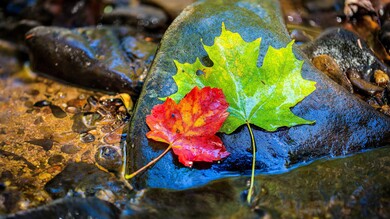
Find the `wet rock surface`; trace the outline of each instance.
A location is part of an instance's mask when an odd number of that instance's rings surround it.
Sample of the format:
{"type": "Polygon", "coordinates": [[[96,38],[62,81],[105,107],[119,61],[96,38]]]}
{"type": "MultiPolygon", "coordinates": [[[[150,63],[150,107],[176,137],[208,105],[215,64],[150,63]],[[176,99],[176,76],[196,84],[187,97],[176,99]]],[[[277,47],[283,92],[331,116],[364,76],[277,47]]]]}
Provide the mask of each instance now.
{"type": "Polygon", "coordinates": [[[365,101],[374,108],[388,116],[389,92],[389,68],[381,60],[374,55],[372,51],[362,38],[347,30],[340,28],[332,28],[324,32],[319,38],[303,47],[304,52],[311,58],[313,63],[317,68],[325,73],[336,82],[344,87],[350,92],[355,94],[361,99],[365,101]]]}
{"type": "MultiPolygon", "coordinates": [[[[145,134],[149,130],[145,123],[145,118],[153,106],[160,103],[157,97],[164,97],[176,92],[176,86],[172,78],[176,71],[173,60],[177,60],[182,63],[186,62],[193,63],[198,56],[203,61],[207,55],[203,49],[201,39],[207,45],[212,45],[214,37],[219,35],[221,30],[221,23],[224,22],[228,30],[240,33],[247,42],[262,36],[262,43],[259,60],[263,58],[268,46],[272,46],[277,48],[286,46],[290,40],[286,30],[283,25],[277,3],[272,1],[265,1],[261,3],[261,7],[246,1],[232,1],[224,4],[210,1],[206,1],[187,8],[172,24],[164,36],[141,95],[128,132],[128,165],[129,172],[135,171],[160,154],[165,146],[146,139],[145,134]]],[[[305,60],[302,72],[303,77],[317,82],[317,90],[292,109],[294,113],[303,118],[316,121],[315,125],[306,125],[293,127],[288,129],[282,128],[275,132],[269,133],[257,128],[254,131],[256,142],[258,146],[256,168],[260,171],[282,170],[292,164],[306,162],[324,156],[335,156],[349,154],[370,147],[384,145],[390,134],[390,119],[384,115],[374,110],[370,106],[351,94],[315,68],[299,49],[294,50],[298,58],[305,60]]],[[[169,153],[146,172],[131,181],[138,187],[161,187],[179,189],[202,185],[213,179],[224,177],[229,175],[247,173],[251,165],[251,153],[246,150],[250,147],[250,139],[248,131],[244,126],[231,135],[220,134],[222,139],[231,155],[223,161],[210,165],[197,164],[191,169],[181,166],[174,155],[169,153]]]]}
{"type": "Polygon", "coordinates": [[[177,191],[162,189],[148,189],[139,194],[135,202],[129,204],[123,213],[125,218],[151,218],[155,217],[172,218],[276,218],[388,218],[390,214],[390,170],[388,165],[390,148],[386,147],[345,158],[330,160],[320,160],[306,166],[300,167],[283,174],[260,175],[256,176],[255,195],[253,207],[248,209],[245,202],[248,177],[239,177],[215,181],[199,188],[177,191]]]}
{"type": "Polygon", "coordinates": [[[86,163],[69,163],[60,174],[57,175],[45,185],[45,189],[53,199],[63,198],[67,196],[80,197],[87,197],[96,196],[101,197],[100,193],[105,192],[111,192],[114,196],[113,200],[115,204],[122,205],[127,202],[130,191],[126,184],[120,181],[112,174],[103,171],[96,167],[95,165],[86,163]]]}
{"type": "Polygon", "coordinates": [[[116,206],[109,202],[101,200],[97,198],[66,198],[62,199],[56,200],[49,204],[38,208],[26,211],[4,217],[7,219],[24,219],[55,218],[99,218],[106,219],[119,218],[120,214],[120,210],[116,206]]]}
{"type": "Polygon", "coordinates": [[[388,73],[388,67],[379,60],[373,53],[364,41],[364,40],[353,33],[347,30],[340,28],[330,28],[314,41],[304,46],[303,50],[310,59],[320,55],[327,55],[333,58],[343,72],[345,72],[349,69],[359,72],[365,80],[369,81],[373,80],[375,70],[381,70],[388,73]]]}
{"type": "Polygon", "coordinates": [[[54,27],[45,27],[41,26],[33,29],[26,34],[26,42],[31,54],[31,65],[33,70],[69,83],[93,89],[111,92],[122,92],[137,96],[143,83],[150,59],[154,52],[146,51],[143,58],[128,57],[121,45],[120,35],[131,35],[135,33],[128,29],[122,29],[123,33],[118,29],[106,27],[97,28],[84,28],[72,30],[54,27]],[[134,61],[138,58],[138,62],[134,61]]]}

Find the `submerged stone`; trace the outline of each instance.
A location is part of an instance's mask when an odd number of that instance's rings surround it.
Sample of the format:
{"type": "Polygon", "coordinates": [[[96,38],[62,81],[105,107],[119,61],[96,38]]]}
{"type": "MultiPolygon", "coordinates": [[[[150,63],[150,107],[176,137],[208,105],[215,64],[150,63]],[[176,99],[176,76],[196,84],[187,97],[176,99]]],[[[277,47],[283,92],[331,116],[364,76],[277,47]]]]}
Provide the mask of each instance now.
{"type": "Polygon", "coordinates": [[[123,203],[128,201],[128,197],[130,192],[124,183],[120,181],[113,175],[109,173],[103,171],[91,164],[83,163],[69,163],[61,173],[56,176],[45,185],[45,190],[49,193],[52,198],[62,198],[66,196],[83,197],[93,197],[99,194],[99,190],[107,190],[112,191],[115,195],[115,203],[123,203]]]}
{"type": "MultiPolygon", "coordinates": [[[[119,38],[120,32],[118,29],[106,27],[96,28],[83,28],[71,30],[63,28],[53,27],[45,27],[41,26],[33,29],[26,34],[26,41],[31,53],[31,65],[32,69],[45,75],[59,79],[66,82],[92,89],[96,89],[111,92],[119,92],[128,93],[132,95],[138,95],[146,73],[145,71],[134,71],[131,67],[133,62],[127,55],[122,46],[119,38]]],[[[130,34],[130,30],[127,30],[127,34],[130,34]]]]}
{"type": "Polygon", "coordinates": [[[254,201],[251,207],[246,206],[246,197],[243,191],[247,190],[247,181],[249,177],[239,177],[218,180],[201,187],[178,191],[165,189],[145,189],[127,207],[123,214],[122,218],[390,218],[390,155],[390,148],[386,147],[339,159],[328,160],[324,159],[317,161],[305,166],[294,169],[287,173],[259,175],[255,177],[255,188],[254,201]]]}
{"type": "MultiPolygon", "coordinates": [[[[262,37],[259,59],[260,65],[269,46],[277,48],[284,47],[291,41],[283,24],[282,18],[278,3],[270,0],[264,1],[234,0],[223,3],[209,0],[196,3],[189,7],[174,21],[165,34],[153,63],[136,108],[133,115],[128,134],[127,167],[129,173],[136,171],[150,161],[160,155],[167,145],[148,140],[145,135],[149,130],[145,122],[145,118],[154,106],[163,102],[157,98],[169,96],[177,91],[177,87],[172,77],[177,71],[173,61],[194,63],[198,56],[204,63],[207,58],[207,54],[203,48],[202,42],[209,46],[213,44],[215,37],[221,35],[221,25],[223,21],[227,29],[242,35],[243,39],[249,42],[262,37]]],[[[303,163],[326,156],[336,156],[350,154],[370,147],[383,146],[390,136],[390,118],[376,111],[367,104],[348,92],[314,67],[301,50],[294,48],[294,52],[299,60],[305,60],[302,71],[303,78],[317,82],[315,91],[292,109],[293,113],[305,119],[316,121],[314,125],[303,125],[290,128],[281,128],[275,132],[267,132],[254,126],[254,133],[257,145],[256,168],[259,172],[277,171],[284,170],[292,164],[303,163]]],[[[242,127],[230,135],[220,134],[221,138],[231,155],[220,162],[212,164],[194,164],[193,168],[187,168],[180,164],[174,154],[168,153],[152,167],[131,181],[137,188],[156,187],[182,189],[202,185],[214,179],[243,174],[249,174],[251,169],[252,161],[250,136],[246,127],[242,127]]]]}
{"type": "Polygon", "coordinates": [[[19,212],[16,214],[9,215],[4,218],[9,219],[28,219],[51,218],[103,218],[108,219],[115,218],[119,218],[120,214],[120,210],[113,204],[109,202],[101,200],[97,198],[77,198],[73,197],[71,198],[67,198],[56,200],[51,203],[47,205],[25,211],[19,212]]]}

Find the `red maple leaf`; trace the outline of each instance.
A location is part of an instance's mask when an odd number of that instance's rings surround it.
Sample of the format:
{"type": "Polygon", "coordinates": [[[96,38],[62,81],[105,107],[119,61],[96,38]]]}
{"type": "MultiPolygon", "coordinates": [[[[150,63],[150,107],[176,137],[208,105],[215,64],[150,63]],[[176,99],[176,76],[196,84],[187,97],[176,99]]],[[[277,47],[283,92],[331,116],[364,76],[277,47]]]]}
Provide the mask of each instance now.
{"type": "Polygon", "coordinates": [[[194,161],[200,161],[211,162],[219,160],[228,156],[229,154],[219,137],[215,135],[219,130],[229,114],[227,110],[229,106],[221,89],[215,88],[205,87],[201,89],[195,87],[177,104],[173,99],[169,98],[162,104],[157,105],[153,107],[151,114],[146,117],[146,122],[151,130],[146,134],[147,138],[162,142],[168,143],[178,157],[180,162],[186,166],[191,167],[194,161]]]}

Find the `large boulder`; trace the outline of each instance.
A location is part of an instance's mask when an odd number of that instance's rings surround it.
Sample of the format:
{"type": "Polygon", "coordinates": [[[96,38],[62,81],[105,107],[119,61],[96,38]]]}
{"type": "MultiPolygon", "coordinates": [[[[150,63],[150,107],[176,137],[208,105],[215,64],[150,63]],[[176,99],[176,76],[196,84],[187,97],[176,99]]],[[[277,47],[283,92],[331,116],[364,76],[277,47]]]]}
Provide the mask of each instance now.
{"type": "MultiPolygon", "coordinates": [[[[139,101],[133,115],[128,134],[127,163],[128,172],[132,172],[138,169],[160,154],[167,145],[154,142],[147,139],[145,135],[149,130],[145,122],[145,118],[154,106],[163,102],[157,98],[171,95],[177,91],[177,87],[172,77],[177,71],[173,61],[193,63],[198,56],[206,64],[211,64],[201,43],[212,45],[215,37],[221,35],[221,25],[223,21],[228,30],[240,33],[245,41],[252,41],[260,37],[262,38],[259,60],[259,67],[269,46],[277,48],[284,47],[291,41],[285,28],[277,1],[269,0],[263,1],[245,0],[215,1],[210,0],[196,3],[186,8],[180,16],[174,21],[165,34],[141,93],[139,101]]],[[[281,128],[274,132],[267,132],[259,128],[255,128],[254,133],[257,145],[256,168],[259,172],[277,171],[286,169],[291,164],[302,163],[326,156],[336,156],[349,154],[371,147],[382,145],[390,136],[390,118],[376,111],[367,104],[354,96],[313,67],[302,51],[295,47],[294,52],[298,58],[305,61],[302,72],[303,77],[317,82],[315,91],[292,109],[295,114],[306,119],[316,121],[314,125],[303,125],[290,128],[281,128]]],[[[250,135],[246,127],[242,127],[230,135],[220,134],[222,139],[231,155],[221,162],[208,165],[204,164],[195,164],[193,168],[187,168],[180,164],[174,154],[169,153],[152,167],[142,174],[131,180],[136,187],[159,187],[181,189],[202,185],[214,179],[241,174],[248,174],[251,167],[250,135]]]]}

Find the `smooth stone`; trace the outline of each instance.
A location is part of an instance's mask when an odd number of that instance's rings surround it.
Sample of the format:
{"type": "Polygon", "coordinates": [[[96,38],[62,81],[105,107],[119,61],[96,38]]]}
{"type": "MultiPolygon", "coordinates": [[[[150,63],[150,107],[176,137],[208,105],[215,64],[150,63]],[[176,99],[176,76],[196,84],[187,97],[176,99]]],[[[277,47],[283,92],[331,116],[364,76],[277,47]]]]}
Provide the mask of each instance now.
{"type": "Polygon", "coordinates": [[[115,194],[116,200],[115,198],[116,203],[126,202],[130,193],[130,191],[123,182],[119,180],[113,175],[109,173],[103,171],[94,165],[85,163],[69,163],[62,172],[57,175],[45,185],[45,190],[49,193],[51,197],[56,199],[64,197],[68,195],[79,197],[90,197],[95,196],[97,192],[103,189],[113,191],[115,194]]]}
{"type": "Polygon", "coordinates": [[[118,146],[117,148],[114,146],[107,145],[103,146],[100,146],[96,152],[95,155],[95,162],[109,171],[112,172],[118,172],[122,166],[123,161],[122,160],[122,155],[118,152],[120,149],[118,146]]]}
{"type": "MultiPolygon", "coordinates": [[[[150,114],[152,107],[163,102],[157,97],[167,97],[178,90],[172,77],[177,71],[173,61],[193,63],[198,56],[202,60],[207,60],[207,55],[201,44],[212,45],[215,37],[220,35],[222,21],[228,30],[240,33],[244,39],[249,42],[262,37],[259,60],[263,60],[265,53],[270,45],[276,48],[284,47],[291,41],[283,22],[278,2],[269,0],[265,1],[235,0],[227,2],[213,1],[209,0],[196,3],[186,9],[172,24],[164,35],[139,99],[130,124],[127,142],[127,167],[128,173],[134,172],[161,154],[167,145],[148,140],[145,135],[149,130],[145,122],[146,115],[150,114]]],[[[302,71],[303,78],[317,82],[315,91],[292,109],[293,113],[305,119],[316,121],[314,125],[304,125],[287,128],[281,128],[274,132],[268,132],[253,126],[257,146],[256,167],[258,173],[284,170],[293,164],[303,164],[325,156],[342,156],[360,151],[369,148],[384,145],[390,137],[390,118],[382,114],[355,96],[351,94],[314,67],[303,52],[295,46],[294,52],[299,60],[305,60],[302,71]]],[[[203,185],[215,179],[244,174],[250,174],[252,159],[251,152],[247,150],[251,145],[248,129],[243,126],[230,135],[219,134],[231,155],[220,162],[207,165],[196,165],[192,168],[186,168],[177,161],[177,157],[171,153],[167,154],[152,167],[140,175],[133,178],[130,182],[138,188],[152,187],[178,189],[183,189],[203,185]]]]}
{"type": "Polygon", "coordinates": [[[82,149],[78,146],[73,144],[66,144],[61,147],[61,152],[68,154],[75,154],[82,149]]]}
{"type": "Polygon", "coordinates": [[[28,141],[25,141],[31,144],[38,145],[36,146],[41,146],[45,151],[49,151],[53,147],[54,141],[52,139],[48,139],[44,138],[45,139],[32,139],[28,141]]]}
{"type": "Polygon", "coordinates": [[[63,108],[60,107],[55,105],[51,105],[49,106],[51,110],[53,115],[57,118],[65,118],[67,115],[65,111],[61,109],[63,108]]]}
{"type": "Polygon", "coordinates": [[[63,162],[64,161],[64,157],[61,155],[53,155],[55,156],[51,156],[48,160],[48,164],[51,165],[59,164],[63,162]]]}
{"type": "Polygon", "coordinates": [[[63,28],[39,26],[33,29],[26,34],[26,42],[31,54],[31,66],[33,70],[48,76],[76,85],[92,89],[100,90],[108,92],[119,92],[126,93],[137,96],[142,86],[145,75],[139,75],[138,72],[131,69],[132,62],[123,50],[120,43],[119,34],[120,30],[113,28],[106,27],[92,28],[83,28],[71,30],[63,28]]]}

